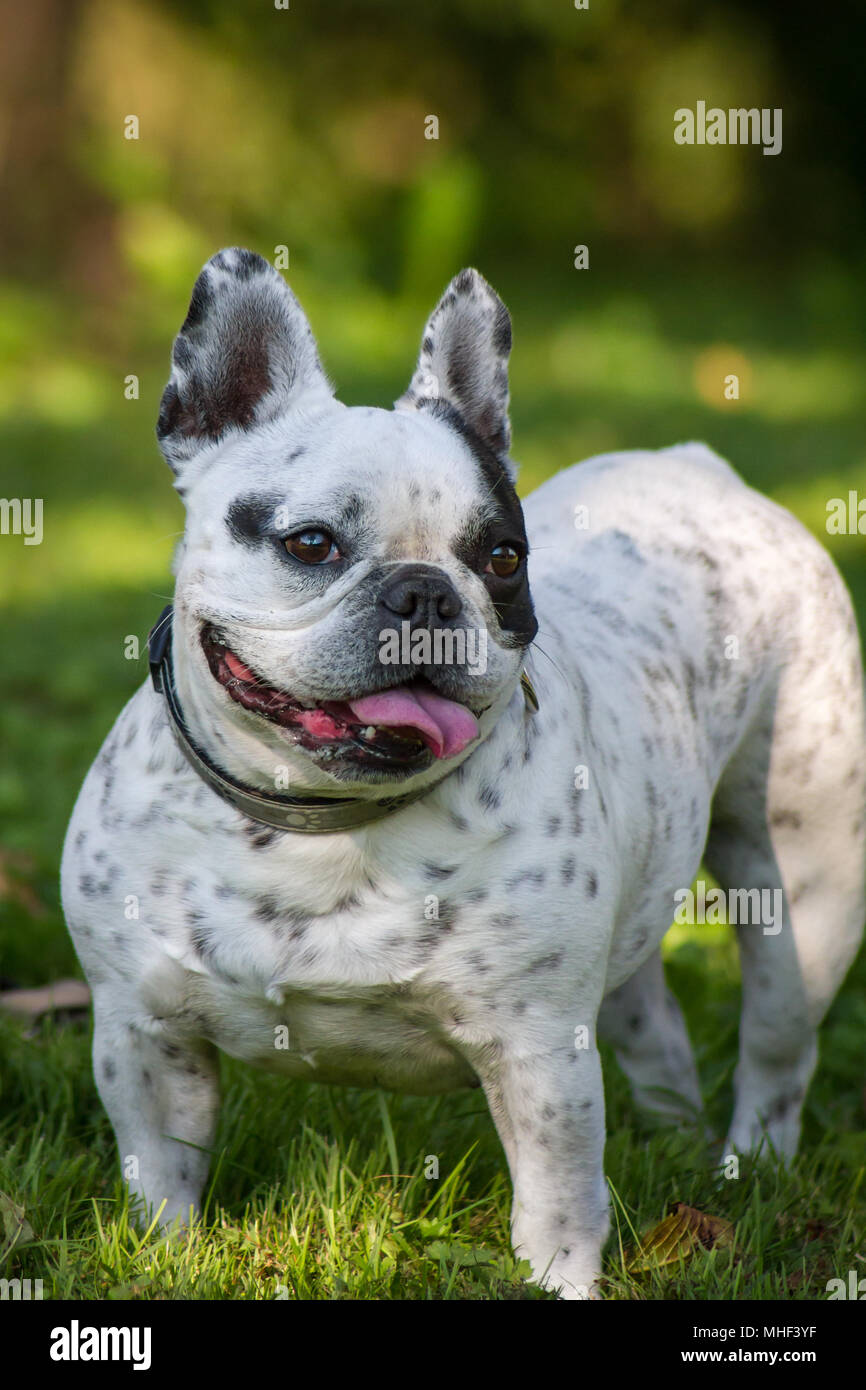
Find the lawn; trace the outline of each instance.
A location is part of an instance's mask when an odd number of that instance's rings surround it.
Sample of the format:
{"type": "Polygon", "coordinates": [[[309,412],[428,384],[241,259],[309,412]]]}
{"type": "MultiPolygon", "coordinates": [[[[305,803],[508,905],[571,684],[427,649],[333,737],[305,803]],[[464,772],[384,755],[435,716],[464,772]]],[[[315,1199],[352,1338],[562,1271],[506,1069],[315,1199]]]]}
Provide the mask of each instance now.
{"type": "MultiPolygon", "coordinates": [[[[123,1196],[111,1132],[92,1083],[87,1026],[48,1020],[31,1033],[0,1017],[0,1192],[25,1212],[30,1240],[0,1247],[0,1277],[42,1279],[45,1298],[549,1298],[524,1282],[508,1245],[509,1186],[504,1158],[482,1100],[476,1092],[430,1100],[289,1084],[223,1059],[224,1100],[203,1226],[180,1248],[134,1232],[123,1196]]],[[[64,368],[45,362],[43,376],[24,371],[40,343],[0,342],[29,386],[0,397],[0,494],[44,497],[46,537],[37,548],[5,535],[0,546],[5,685],[1,709],[0,975],[25,986],[80,972],[59,911],[57,871],[64,829],[80,782],[118,710],[145,676],[144,637],[171,591],[170,557],[183,517],[151,436],[171,329],[141,350],[139,400],[123,399],[123,370],[76,352],[64,368]],[[130,634],[142,643],[139,660],[126,656],[130,634]]],[[[866,479],[863,321],[832,276],[750,283],[730,270],[714,279],[660,274],[589,290],[578,308],[538,286],[521,299],[519,270],[500,285],[514,313],[513,423],[524,493],[556,469],[598,450],[705,438],[751,481],[788,505],[830,546],[866,618],[866,541],[825,534],[826,502],[866,479]],[[741,375],[741,399],[724,402],[720,384],[728,369],[741,375]]],[[[744,1163],[736,1181],[717,1176],[711,1151],[696,1133],[650,1129],[635,1111],[613,1059],[606,1055],[609,1178],[614,1225],[605,1263],[605,1296],[616,1299],[823,1298],[827,1281],[861,1265],[866,1207],[865,1069],[866,959],[862,952],[822,1031],[820,1068],[806,1103],[803,1152],[790,1168],[744,1163]],[[630,1273],[622,1252],[678,1200],[734,1223],[735,1243],[651,1273],[630,1273]]],[[[730,1109],[739,991],[735,948],[726,928],[674,928],[666,940],[667,969],[693,1035],[711,1128],[720,1139],[730,1109]]],[[[326,365],[348,402],[390,403],[407,380],[421,326],[421,308],[368,293],[348,309],[353,332],[339,331],[340,296],[311,284],[299,290],[320,332],[326,365]]],[[[53,361],[65,361],[62,333],[53,361]]]]}

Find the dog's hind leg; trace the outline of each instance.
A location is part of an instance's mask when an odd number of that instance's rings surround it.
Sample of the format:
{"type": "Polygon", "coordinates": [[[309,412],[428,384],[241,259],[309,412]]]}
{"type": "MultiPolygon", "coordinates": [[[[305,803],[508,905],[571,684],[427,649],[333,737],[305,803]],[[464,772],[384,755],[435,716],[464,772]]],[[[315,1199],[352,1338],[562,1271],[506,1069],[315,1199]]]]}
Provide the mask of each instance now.
{"type": "Polygon", "coordinates": [[[604,999],[598,1021],[599,1035],[614,1047],[617,1060],[630,1082],[636,1103],[650,1112],[673,1121],[697,1116],[702,1106],[697,1072],[685,1023],[678,1002],[666,984],[660,952],[656,951],[631,977],[604,999]]]}
{"type": "Polygon", "coordinates": [[[735,905],[742,976],[742,1009],[734,1111],[727,1149],[754,1150],[768,1137],[778,1154],[793,1156],[798,1145],[803,1101],[817,1060],[817,1029],[857,951],[863,929],[866,778],[862,677],[856,631],[850,623],[842,631],[836,622],[828,662],[817,659],[787,667],[776,694],[729,765],[717,789],[705,862],[735,905]],[[760,913],[751,910],[759,902],[754,890],[762,890],[760,913]]]}

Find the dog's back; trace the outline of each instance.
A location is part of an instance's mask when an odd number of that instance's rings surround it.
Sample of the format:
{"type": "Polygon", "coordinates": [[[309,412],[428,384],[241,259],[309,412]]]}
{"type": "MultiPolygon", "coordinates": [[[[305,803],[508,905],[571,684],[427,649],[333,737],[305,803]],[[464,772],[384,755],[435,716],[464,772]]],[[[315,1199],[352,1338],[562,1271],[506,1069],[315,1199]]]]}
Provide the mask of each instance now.
{"type": "MultiPolygon", "coordinates": [[[[572,680],[586,684],[606,741],[636,752],[624,758],[620,781],[653,778],[634,792],[660,804],[664,823],[664,797],[689,796],[703,775],[714,798],[704,858],[733,905],[778,892],[779,918],[739,921],[737,927],[743,972],[743,1006],[736,1106],[729,1143],[753,1149],[766,1131],[777,1150],[791,1154],[797,1145],[802,1100],[816,1061],[815,1027],[828,1008],[860,943],[864,917],[866,729],[860,644],[850,596],[827,552],[791,514],[744,484],[732,469],[704,446],[691,444],[662,451],[603,455],[559,474],[527,499],[525,510],[533,549],[532,579],[543,648],[551,645],[572,680]]],[[[629,945],[651,905],[649,896],[625,902],[625,918],[611,953],[608,978],[617,991],[607,1000],[602,1020],[639,1092],[670,1086],[683,1092],[683,1034],[672,1021],[657,958],[652,957],[625,983],[629,945]],[[655,1029],[667,1062],[648,1063],[647,1035],[655,1029]]],[[[695,835],[701,843],[705,828],[693,801],[695,835]]]]}

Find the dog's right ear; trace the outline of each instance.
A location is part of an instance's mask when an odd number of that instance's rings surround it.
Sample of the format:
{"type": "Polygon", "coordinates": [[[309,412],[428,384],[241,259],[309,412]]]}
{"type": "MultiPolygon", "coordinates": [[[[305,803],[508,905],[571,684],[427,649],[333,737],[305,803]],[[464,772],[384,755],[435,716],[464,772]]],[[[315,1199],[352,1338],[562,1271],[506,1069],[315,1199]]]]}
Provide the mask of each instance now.
{"type": "Polygon", "coordinates": [[[188,313],[173,346],[171,376],[162,397],[157,434],[162,453],[177,474],[189,460],[232,430],[244,431],[276,418],[309,392],[331,397],[332,391],[320,363],[312,331],[300,305],[280,274],[262,257],[245,249],[224,249],[208,261],[195,283],[188,313]]]}

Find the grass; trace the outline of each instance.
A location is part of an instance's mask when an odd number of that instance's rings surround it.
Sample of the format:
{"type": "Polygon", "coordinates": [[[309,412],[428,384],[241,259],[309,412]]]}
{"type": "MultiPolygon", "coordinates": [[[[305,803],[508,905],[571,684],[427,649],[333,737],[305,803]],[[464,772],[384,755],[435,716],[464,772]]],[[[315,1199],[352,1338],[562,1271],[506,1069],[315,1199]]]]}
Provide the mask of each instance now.
{"type": "MultiPolygon", "coordinates": [[[[533,1299],[550,1297],[527,1283],[508,1245],[509,1184],[504,1158],[482,1099],[474,1092],[431,1100],[290,1084],[222,1059],[224,1100],[204,1221],[185,1244],[173,1245],[135,1232],[121,1187],[111,1131],[92,1083],[87,1026],[46,1021],[31,1035],[0,1016],[0,1191],[24,1210],[34,1238],[0,1255],[0,1277],[42,1279],[46,1298],[533,1299]]],[[[168,559],[183,518],[151,439],[162,369],[141,364],[141,400],[125,403],[105,364],[82,363],[23,405],[14,391],[0,406],[0,494],[45,498],[45,541],[37,548],[5,536],[0,547],[6,660],[0,730],[5,755],[0,774],[0,974],[26,986],[79,971],[60,913],[56,877],[63,832],[80,782],[117,712],[145,675],[144,636],[171,591],[168,559]],[[140,639],[139,658],[128,656],[129,636],[140,639]]],[[[526,491],[552,471],[596,450],[705,437],[752,481],[789,505],[832,547],[863,618],[866,613],[865,539],[825,535],[825,501],[863,483],[866,407],[850,383],[862,377],[866,347],[858,307],[833,296],[826,310],[798,286],[746,286],[721,274],[710,284],[678,275],[589,291],[581,314],[540,295],[515,304],[515,447],[526,491]],[[730,349],[735,344],[752,383],[734,408],[713,398],[713,373],[730,349]],[[714,326],[704,339],[694,333],[700,321],[714,326]]],[[[615,1224],[605,1259],[605,1295],[614,1299],[824,1299],[827,1280],[862,1268],[866,1208],[863,1040],[866,1035],[866,958],[862,953],[822,1029],[820,1069],[807,1099],[802,1153],[790,1167],[743,1163],[738,1180],[717,1176],[713,1153],[695,1133],[652,1129],[634,1110],[623,1078],[607,1053],[608,1175],[615,1224]],[[648,1274],[630,1274],[622,1253],[677,1200],[734,1223],[736,1243],[648,1274]]],[[[730,1108],[739,996],[735,948],[726,928],[673,928],[666,942],[667,972],[688,1016],[712,1129],[721,1137],[730,1108]]],[[[421,326],[413,305],[383,315],[381,303],[359,311],[352,348],[323,334],[326,360],[350,400],[387,404],[402,388],[421,326]]]]}
{"type": "MultiPolygon", "coordinates": [[[[46,1299],[526,1299],[551,1297],[527,1283],[508,1245],[509,1182],[501,1151],[482,1099],[474,1091],[432,1100],[288,1083],[223,1058],[224,1100],[202,1225],[177,1245],[135,1230],[117,1169],[113,1138],[90,1078],[88,1027],[45,1022],[33,1038],[8,1020],[0,1025],[5,1081],[0,1189],[23,1208],[35,1238],[9,1255],[1,1277],[42,1279],[46,1299]]],[[[608,1121],[607,1170],[615,1225],[605,1264],[605,1295],[614,1299],[812,1299],[824,1297],[827,1281],[859,1267],[866,1202],[866,1137],[858,1109],[865,1017],[862,970],[836,1004],[824,1030],[824,1062],[807,1101],[804,1152],[790,1168],[744,1161],[737,1181],[718,1176],[702,1139],[687,1130],[654,1130],[634,1113],[624,1079],[606,1055],[608,1121]],[[630,1274],[623,1255],[676,1199],[734,1223],[736,1243],[646,1274],[630,1274]]],[[[730,981],[717,990],[686,942],[669,957],[672,978],[684,990],[712,1121],[719,1133],[726,1113],[738,995],[730,981]]]]}

